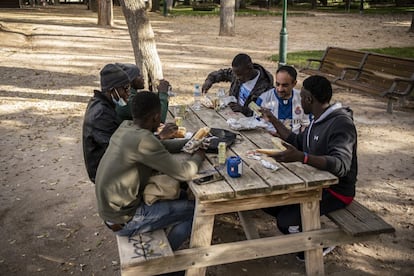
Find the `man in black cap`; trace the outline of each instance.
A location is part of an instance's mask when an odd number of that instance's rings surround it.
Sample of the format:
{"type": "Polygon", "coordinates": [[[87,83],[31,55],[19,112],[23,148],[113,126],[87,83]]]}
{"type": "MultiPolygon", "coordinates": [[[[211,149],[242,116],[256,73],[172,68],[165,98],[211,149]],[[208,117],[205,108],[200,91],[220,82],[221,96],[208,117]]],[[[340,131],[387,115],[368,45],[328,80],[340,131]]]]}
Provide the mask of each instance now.
{"type": "MultiPolygon", "coordinates": [[[[117,115],[115,108],[129,108],[128,104],[131,82],[138,89],[143,87],[143,79],[140,84],[139,75],[139,70],[135,65],[121,66],[118,64],[108,64],[100,71],[101,91],[94,89],[94,95],[89,102],[85,113],[83,127],[83,147],[84,159],[89,178],[94,184],[98,165],[109,143],[110,138],[119,126],[122,121],[117,115]]],[[[174,134],[178,127],[173,124],[167,124],[159,135],[160,139],[168,139],[174,134]]],[[[161,80],[157,90],[162,91],[168,91],[169,81],[161,80]]]]}
{"type": "Polygon", "coordinates": [[[110,138],[121,122],[117,117],[115,109],[115,105],[125,106],[128,99],[130,87],[130,80],[127,74],[118,66],[114,64],[107,64],[100,72],[101,91],[94,89],[94,96],[90,99],[85,113],[83,127],[83,150],[86,167],[90,180],[95,184],[95,176],[98,165],[109,143],[110,138]]]}
{"type": "MultiPolygon", "coordinates": [[[[135,64],[127,63],[114,63],[117,65],[127,74],[131,82],[131,86],[129,98],[126,106],[117,106],[116,110],[118,117],[122,120],[132,120],[132,117],[130,108],[130,104],[138,91],[144,88],[144,79],[141,74],[140,70],[135,64]]],[[[166,118],[168,110],[168,88],[170,85],[168,81],[164,80],[160,80],[158,88],[158,95],[160,100],[161,106],[161,122],[165,123],[166,118]]]]}

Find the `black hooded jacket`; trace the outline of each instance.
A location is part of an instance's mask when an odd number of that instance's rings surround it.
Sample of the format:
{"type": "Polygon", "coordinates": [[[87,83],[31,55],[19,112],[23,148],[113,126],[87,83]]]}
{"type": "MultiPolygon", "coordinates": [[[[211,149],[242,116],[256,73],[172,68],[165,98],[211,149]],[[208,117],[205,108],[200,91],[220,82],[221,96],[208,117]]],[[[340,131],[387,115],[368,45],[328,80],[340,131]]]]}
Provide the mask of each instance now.
{"type": "MultiPolygon", "coordinates": [[[[248,108],[248,104],[252,101],[256,102],[257,99],[261,94],[274,87],[273,82],[273,77],[271,73],[267,71],[264,67],[258,64],[254,63],[253,67],[261,73],[254,87],[246,101],[244,105],[242,113],[246,116],[252,116],[253,112],[248,108]]],[[[228,68],[226,69],[221,69],[217,71],[212,72],[208,75],[207,79],[213,83],[224,82],[231,82],[229,94],[231,96],[235,96],[238,101],[241,83],[240,82],[233,73],[232,68],[228,68]]]]}
{"type": "Polygon", "coordinates": [[[83,137],[83,149],[84,159],[89,178],[95,184],[95,178],[98,165],[109,143],[111,137],[120,124],[121,122],[117,117],[115,109],[115,104],[99,91],[95,90],[94,95],[89,101],[84,117],[82,139],[83,137]]]}
{"type": "Polygon", "coordinates": [[[334,192],[342,195],[351,197],[355,197],[355,186],[357,179],[358,168],[357,161],[357,134],[352,115],[352,109],[341,107],[341,104],[337,103],[328,108],[317,120],[312,122],[302,133],[298,134],[293,133],[288,137],[287,142],[292,144],[300,150],[313,155],[327,156],[327,170],[339,178],[339,183],[330,187],[334,192]]]}

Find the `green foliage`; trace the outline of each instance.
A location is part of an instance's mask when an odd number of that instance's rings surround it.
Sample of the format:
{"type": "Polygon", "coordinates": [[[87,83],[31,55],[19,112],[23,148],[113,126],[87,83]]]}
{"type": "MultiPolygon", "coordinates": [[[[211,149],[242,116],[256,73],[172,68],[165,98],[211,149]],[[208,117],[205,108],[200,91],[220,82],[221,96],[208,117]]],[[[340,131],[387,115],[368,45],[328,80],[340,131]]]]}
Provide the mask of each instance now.
{"type": "MultiPolygon", "coordinates": [[[[294,66],[298,68],[300,68],[304,67],[307,63],[307,59],[314,58],[314,59],[318,59],[322,58],[324,51],[314,50],[316,51],[304,51],[289,53],[287,53],[287,63],[294,66]]],[[[279,60],[279,54],[274,54],[276,55],[272,55],[270,59],[273,61],[278,62],[279,60]]]]}
{"type": "MultiPolygon", "coordinates": [[[[321,59],[325,50],[316,50],[314,51],[304,51],[289,53],[287,55],[287,63],[296,67],[297,68],[303,68],[307,63],[307,59],[321,59]]],[[[405,58],[414,58],[414,47],[405,47],[401,48],[391,47],[386,48],[363,49],[359,49],[362,51],[372,52],[387,55],[405,58]]],[[[269,58],[273,61],[278,62],[279,58],[279,54],[275,54],[269,58]]]]}
{"type": "Polygon", "coordinates": [[[399,57],[404,58],[410,58],[414,59],[414,47],[405,47],[401,48],[391,47],[386,47],[388,48],[367,49],[361,49],[361,51],[373,52],[381,54],[399,57]]]}

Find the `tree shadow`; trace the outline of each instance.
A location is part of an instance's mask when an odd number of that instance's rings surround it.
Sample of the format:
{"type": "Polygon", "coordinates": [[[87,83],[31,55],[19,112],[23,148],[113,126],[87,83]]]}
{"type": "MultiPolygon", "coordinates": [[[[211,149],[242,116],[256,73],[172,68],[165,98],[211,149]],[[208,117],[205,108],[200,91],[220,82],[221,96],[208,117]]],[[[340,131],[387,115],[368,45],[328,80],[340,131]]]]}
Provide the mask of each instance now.
{"type": "MultiPolygon", "coordinates": [[[[53,92],[53,90],[68,88],[74,89],[72,88],[79,86],[94,86],[97,79],[97,76],[90,74],[84,75],[46,70],[27,68],[0,66],[1,81],[3,86],[8,86],[25,89],[45,90],[39,93],[35,92],[31,93],[27,92],[19,92],[0,90],[0,96],[13,97],[35,98],[44,99],[53,99],[57,100],[64,99],[69,95],[60,95],[53,92]]],[[[73,95],[72,101],[83,101],[88,97],[83,96],[73,95]]]]}
{"type": "Polygon", "coordinates": [[[50,100],[60,101],[75,102],[82,102],[86,103],[91,97],[92,96],[70,95],[51,94],[43,93],[36,93],[9,91],[0,90],[0,96],[2,97],[6,97],[27,98],[31,99],[50,100]]]}
{"type": "MultiPolygon", "coordinates": [[[[102,39],[113,40],[117,41],[122,40],[130,40],[130,37],[124,38],[119,37],[101,36],[97,36],[83,35],[79,33],[75,35],[67,34],[63,33],[59,34],[45,33],[27,34],[21,31],[11,30],[7,27],[5,27],[0,24],[0,31],[9,33],[13,34],[22,35],[26,38],[46,36],[49,37],[72,37],[83,38],[102,39]]],[[[35,20],[23,19],[16,20],[12,19],[2,19],[2,22],[11,23],[16,23],[37,24],[48,25],[48,26],[52,25],[69,26],[74,28],[79,27],[91,27],[99,29],[99,27],[95,24],[63,24],[60,22],[49,22],[51,21],[43,22],[39,22],[35,20]]],[[[110,29],[124,30],[128,28],[125,27],[118,27],[114,26],[110,29]]]]}

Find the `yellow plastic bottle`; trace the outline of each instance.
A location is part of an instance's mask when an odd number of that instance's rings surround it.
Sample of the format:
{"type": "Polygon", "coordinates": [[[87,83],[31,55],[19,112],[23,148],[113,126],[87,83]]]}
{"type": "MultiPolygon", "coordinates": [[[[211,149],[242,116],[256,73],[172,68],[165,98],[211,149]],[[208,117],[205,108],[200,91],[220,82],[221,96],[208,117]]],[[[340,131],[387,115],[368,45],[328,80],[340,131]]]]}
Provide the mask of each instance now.
{"type": "Polygon", "coordinates": [[[218,161],[219,165],[221,165],[225,164],[226,160],[226,143],[224,142],[220,142],[218,145],[218,161]]]}

